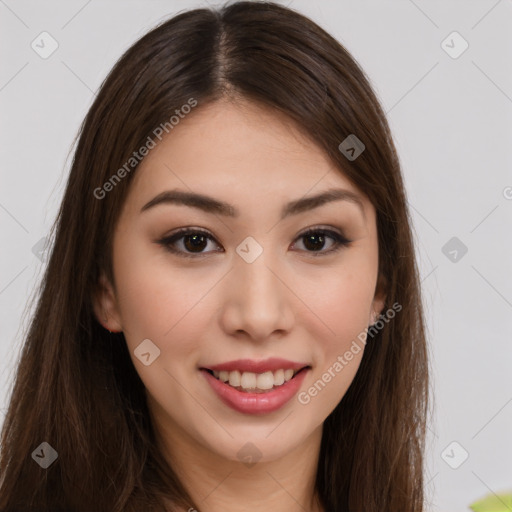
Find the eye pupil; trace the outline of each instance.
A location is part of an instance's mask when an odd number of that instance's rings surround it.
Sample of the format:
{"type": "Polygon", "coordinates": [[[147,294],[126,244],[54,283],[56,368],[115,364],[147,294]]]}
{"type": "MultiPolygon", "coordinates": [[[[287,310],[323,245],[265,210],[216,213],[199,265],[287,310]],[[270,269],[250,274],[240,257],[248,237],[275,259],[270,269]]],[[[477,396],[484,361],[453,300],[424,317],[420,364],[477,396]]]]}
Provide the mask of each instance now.
{"type": "Polygon", "coordinates": [[[323,248],[324,242],[325,242],[324,237],[323,235],[311,234],[305,236],[305,240],[306,240],[305,246],[309,249],[316,250],[323,248]],[[313,240],[313,244],[311,245],[308,243],[312,240],[313,240]]]}
{"type": "Polygon", "coordinates": [[[184,244],[187,250],[192,250],[192,252],[196,249],[200,249],[200,250],[204,249],[206,236],[202,235],[199,235],[196,234],[192,235],[188,235],[184,237],[184,244]],[[191,245],[186,242],[191,241],[191,245]]]}

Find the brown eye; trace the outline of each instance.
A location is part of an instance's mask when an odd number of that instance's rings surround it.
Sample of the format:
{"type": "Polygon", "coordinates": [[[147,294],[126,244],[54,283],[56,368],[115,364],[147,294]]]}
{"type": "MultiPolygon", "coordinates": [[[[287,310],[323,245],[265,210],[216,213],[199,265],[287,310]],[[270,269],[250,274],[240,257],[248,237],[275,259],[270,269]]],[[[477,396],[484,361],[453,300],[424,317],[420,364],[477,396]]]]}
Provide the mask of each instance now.
{"type": "Polygon", "coordinates": [[[322,249],[325,245],[326,239],[323,233],[314,233],[303,236],[304,242],[305,247],[309,250],[317,251],[322,249]]]}
{"type": "Polygon", "coordinates": [[[346,239],[343,235],[335,231],[326,229],[313,228],[301,234],[298,238],[304,240],[303,244],[305,248],[306,252],[310,253],[314,256],[329,254],[337,251],[344,247],[349,245],[350,241],[346,239]],[[323,250],[328,239],[334,240],[333,242],[328,250],[323,250]]]}
{"type": "Polygon", "coordinates": [[[204,235],[198,234],[191,235],[186,235],[182,237],[184,241],[183,245],[184,245],[187,250],[191,252],[201,252],[206,247],[207,243],[207,239],[204,235]]]}
{"type": "Polygon", "coordinates": [[[158,242],[171,252],[186,257],[193,257],[197,255],[201,255],[206,254],[213,251],[205,251],[208,246],[208,242],[211,241],[216,245],[215,239],[206,231],[196,229],[184,228],[170,236],[158,241],[158,242]]]}
{"type": "MultiPolygon", "coordinates": [[[[199,229],[183,228],[169,236],[158,241],[165,249],[174,254],[185,257],[197,257],[209,254],[212,252],[223,252],[223,249],[207,250],[210,242],[219,247],[220,247],[209,232],[199,229]]],[[[303,240],[304,249],[301,250],[313,256],[327,255],[335,252],[348,245],[352,242],[346,239],[343,235],[335,231],[328,229],[312,228],[298,236],[297,240],[303,240]],[[330,239],[331,242],[327,250],[323,250],[330,239]]]]}

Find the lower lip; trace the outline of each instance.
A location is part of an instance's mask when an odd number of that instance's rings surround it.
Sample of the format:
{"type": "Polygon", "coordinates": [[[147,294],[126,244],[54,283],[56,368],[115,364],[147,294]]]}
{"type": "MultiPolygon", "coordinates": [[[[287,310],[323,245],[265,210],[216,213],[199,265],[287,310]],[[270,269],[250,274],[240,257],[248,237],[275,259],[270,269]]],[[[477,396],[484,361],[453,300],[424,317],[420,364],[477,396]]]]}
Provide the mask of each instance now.
{"type": "Polygon", "coordinates": [[[231,386],[219,380],[205,370],[201,370],[210,385],[224,403],[239,412],[249,414],[266,414],[278,410],[292,398],[298,391],[309,369],[309,368],[301,371],[294,377],[276,389],[262,393],[251,393],[239,391],[231,386]]]}

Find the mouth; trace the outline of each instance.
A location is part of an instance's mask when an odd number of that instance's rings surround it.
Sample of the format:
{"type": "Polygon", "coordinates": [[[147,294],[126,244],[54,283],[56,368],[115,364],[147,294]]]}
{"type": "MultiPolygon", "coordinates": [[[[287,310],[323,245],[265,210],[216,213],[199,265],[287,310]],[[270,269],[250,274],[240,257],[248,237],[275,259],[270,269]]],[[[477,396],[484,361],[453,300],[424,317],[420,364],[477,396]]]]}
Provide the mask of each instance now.
{"type": "Polygon", "coordinates": [[[244,393],[266,393],[280,388],[290,381],[296,378],[297,375],[312,368],[309,364],[298,369],[286,368],[288,369],[281,368],[276,370],[259,373],[235,370],[231,371],[224,370],[220,371],[213,370],[206,368],[200,368],[201,371],[205,371],[218,380],[238,391],[244,393]]]}

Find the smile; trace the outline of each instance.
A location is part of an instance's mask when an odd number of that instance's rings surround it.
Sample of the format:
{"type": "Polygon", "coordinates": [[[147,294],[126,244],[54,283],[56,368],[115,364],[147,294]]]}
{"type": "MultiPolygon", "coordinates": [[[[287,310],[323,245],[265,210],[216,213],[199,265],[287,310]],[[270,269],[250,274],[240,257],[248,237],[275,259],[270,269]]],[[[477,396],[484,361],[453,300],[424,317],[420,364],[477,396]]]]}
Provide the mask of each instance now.
{"type": "Polygon", "coordinates": [[[290,369],[279,369],[275,371],[267,371],[263,373],[245,372],[240,372],[239,370],[229,371],[218,371],[206,370],[217,379],[242,392],[264,393],[270,390],[278,388],[290,380],[300,371],[304,369],[298,370],[294,370],[290,369]]]}
{"type": "Polygon", "coordinates": [[[250,414],[267,414],[278,410],[291,400],[298,392],[311,366],[307,365],[300,368],[280,368],[273,370],[267,370],[261,373],[236,370],[214,370],[206,368],[200,368],[200,372],[205,378],[211,389],[220,401],[239,413],[250,414]]]}

